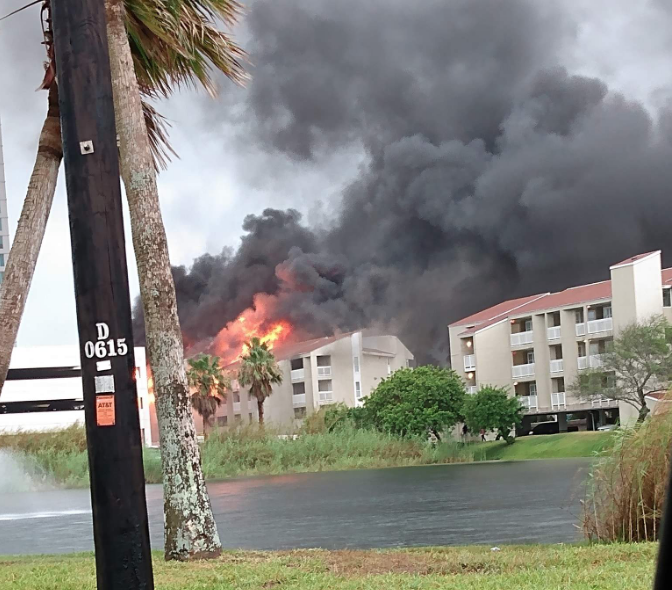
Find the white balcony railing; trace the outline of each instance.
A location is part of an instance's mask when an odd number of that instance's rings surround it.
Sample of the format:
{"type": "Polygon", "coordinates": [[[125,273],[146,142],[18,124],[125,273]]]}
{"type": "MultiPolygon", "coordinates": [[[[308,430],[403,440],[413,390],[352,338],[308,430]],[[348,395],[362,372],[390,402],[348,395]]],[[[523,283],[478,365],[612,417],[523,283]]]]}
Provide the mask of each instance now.
{"type": "Polygon", "coordinates": [[[588,334],[592,334],[611,331],[613,328],[613,318],[605,318],[603,319],[593,320],[588,322],[587,327],[588,334]]]}
{"type": "Polygon", "coordinates": [[[579,370],[583,370],[588,368],[588,358],[585,356],[581,356],[583,357],[578,357],[578,368],[579,370]]]}
{"type": "Polygon", "coordinates": [[[512,374],[513,378],[519,378],[523,377],[532,376],[535,374],[535,363],[527,363],[529,364],[515,365],[512,368],[512,374]]]}
{"type": "Polygon", "coordinates": [[[538,409],[538,395],[530,395],[528,396],[518,396],[518,398],[525,409],[529,410],[538,409]]]}
{"type": "Polygon", "coordinates": [[[467,389],[467,393],[472,395],[477,393],[478,389],[478,387],[476,386],[468,386],[467,389]]]}
{"type": "Polygon", "coordinates": [[[464,358],[464,367],[465,371],[471,371],[475,370],[476,366],[475,359],[475,355],[471,354],[472,355],[465,355],[464,358]]]}
{"type": "Polygon", "coordinates": [[[602,367],[604,362],[603,358],[601,354],[594,354],[589,357],[589,364],[590,368],[597,369],[602,367]]]}
{"type": "Polygon", "coordinates": [[[586,324],[584,323],[577,323],[575,327],[577,336],[585,336],[586,334],[586,324]]]}
{"type": "Polygon", "coordinates": [[[563,359],[556,359],[550,361],[550,372],[553,373],[559,373],[563,371],[564,370],[564,366],[563,359]]]}
{"type": "Polygon", "coordinates": [[[561,327],[559,326],[555,326],[553,327],[549,327],[547,332],[548,336],[548,340],[556,340],[561,338],[561,327]]]}
{"type": "Polygon", "coordinates": [[[598,398],[592,400],[592,407],[601,407],[611,405],[615,402],[613,400],[609,398],[598,398]]]}
{"type": "Polygon", "coordinates": [[[318,378],[330,378],[332,374],[331,367],[332,366],[318,366],[317,368],[317,372],[318,378]]]}
{"type": "Polygon", "coordinates": [[[533,343],[533,331],[523,332],[515,333],[511,334],[510,341],[511,339],[511,346],[517,346],[529,344],[533,343]]]}
{"type": "Polygon", "coordinates": [[[241,403],[239,402],[234,402],[233,405],[233,410],[234,414],[240,414],[241,412],[241,403]]]}
{"type": "Polygon", "coordinates": [[[552,408],[555,409],[566,408],[566,397],[565,392],[561,392],[557,393],[552,393],[551,398],[552,408]]]}
{"type": "Polygon", "coordinates": [[[293,395],[293,406],[296,407],[302,407],[306,406],[306,395],[305,393],[303,394],[297,394],[293,395]]]}
{"type": "Polygon", "coordinates": [[[319,394],[319,403],[324,404],[332,403],[333,401],[333,392],[331,391],[320,391],[319,394]]]}
{"type": "Polygon", "coordinates": [[[291,380],[294,381],[303,381],[305,378],[305,369],[301,368],[303,369],[299,369],[293,370],[291,372],[291,380]]]}

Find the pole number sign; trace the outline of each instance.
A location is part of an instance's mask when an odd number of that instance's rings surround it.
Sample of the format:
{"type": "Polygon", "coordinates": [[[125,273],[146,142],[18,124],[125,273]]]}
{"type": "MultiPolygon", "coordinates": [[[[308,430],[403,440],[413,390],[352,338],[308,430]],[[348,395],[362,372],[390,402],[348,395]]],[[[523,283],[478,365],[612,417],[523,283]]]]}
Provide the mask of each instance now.
{"type": "Polygon", "coordinates": [[[105,323],[96,323],[97,335],[97,341],[87,341],[84,346],[84,355],[89,359],[93,358],[104,359],[109,357],[124,356],[128,353],[128,346],[126,343],[126,338],[110,339],[110,333],[109,326],[105,323]]]}

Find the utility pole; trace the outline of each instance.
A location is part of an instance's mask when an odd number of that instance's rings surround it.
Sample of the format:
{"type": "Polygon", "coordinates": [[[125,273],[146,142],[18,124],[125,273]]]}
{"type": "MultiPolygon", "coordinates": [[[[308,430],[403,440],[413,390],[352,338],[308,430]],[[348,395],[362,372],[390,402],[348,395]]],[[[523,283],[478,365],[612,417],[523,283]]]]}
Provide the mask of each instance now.
{"type": "Polygon", "coordinates": [[[61,118],[83,386],[92,504],[98,590],[153,590],[153,582],[135,373],[135,366],[119,175],[119,167],[104,5],[104,0],[51,0],[57,79],[59,86],[61,118]]]}

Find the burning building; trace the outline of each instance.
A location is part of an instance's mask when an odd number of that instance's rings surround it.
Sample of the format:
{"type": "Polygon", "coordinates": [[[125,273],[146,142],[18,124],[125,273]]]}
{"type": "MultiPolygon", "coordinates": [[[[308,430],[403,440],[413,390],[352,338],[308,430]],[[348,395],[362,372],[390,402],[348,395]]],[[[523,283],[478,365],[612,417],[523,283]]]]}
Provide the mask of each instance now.
{"type": "MultiPolygon", "coordinates": [[[[342,403],[350,407],[360,406],[381,381],[397,370],[414,365],[414,356],[396,336],[386,335],[372,335],[365,331],[357,331],[338,335],[299,342],[285,342],[271,347],[283,374],[282,384],[273,386],[273,393],[264,404],[266,421],[280,427],[292,428],[296,423],[325,405],[342,403]]],[[[216,414],[215,422],[220,427],[238,423],[246,423],[258,421],[256,399],[250,399],[247,389],[241,388],[234,378],[231,392],[216,414]]],[[[234,375],[239,363],[235,362],[225,368],[234,375]]],[[[197,417],[197,426],[202,427],[201,419],[197,417]]]]}

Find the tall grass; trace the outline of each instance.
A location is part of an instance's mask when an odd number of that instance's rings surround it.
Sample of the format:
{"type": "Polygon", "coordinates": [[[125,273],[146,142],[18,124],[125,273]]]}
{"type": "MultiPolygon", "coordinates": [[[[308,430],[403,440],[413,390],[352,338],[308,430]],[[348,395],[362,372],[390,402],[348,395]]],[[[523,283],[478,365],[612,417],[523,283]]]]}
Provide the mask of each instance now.
{"type": "Polygon", "coordinates": [[[585,536],[591,540],[629,542],[657,540],[667,483],[672,439],[672,413],[665,403],[660,403],[660,410],[642,425],[632,429],[626,429],[614,435],[614,444],[601,455],[592,470],[584,505],[583,528],[585,536]]]}
{"type": "MultiPolygon", "coordinates": [[[[484,452],[458,443],[446,442],[435,446],[418,439],[406,439],[382,433],[345,426],[332,432],[317,428],[293,438],[282,438],[270,428],[261,431],[256,424],[236,429],[214,431],[201,448],[203,472],[207,479],[223,479],[240,476],[392,467],[462,462],[468,462],[484,458],[484,452]]],[[[84,487],[88,485],[88,468],[85,431],[80,427],[73,427],[52,433],[23,433],[16,435],[0,436],[0,448],[12,450],[44,477],[66,487],[84,487]]],[[[145,478],[148,483],[159,483],[161,479],[160,452],[155,449],[144,449],[145,478]]]]}

